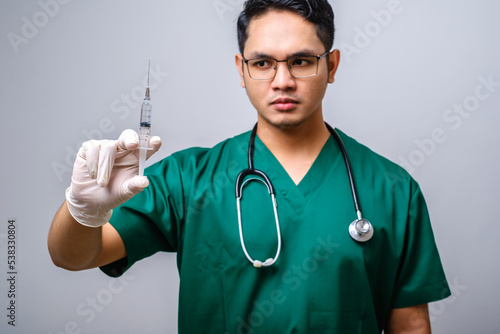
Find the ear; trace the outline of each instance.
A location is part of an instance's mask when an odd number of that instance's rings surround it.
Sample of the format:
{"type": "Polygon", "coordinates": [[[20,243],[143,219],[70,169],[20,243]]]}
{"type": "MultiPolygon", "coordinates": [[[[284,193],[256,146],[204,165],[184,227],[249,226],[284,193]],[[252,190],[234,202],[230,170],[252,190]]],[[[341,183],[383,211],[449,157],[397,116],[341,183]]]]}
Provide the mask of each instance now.
{"type": "Polygon", "coordinates": [[[340,60],[340,51],[338,49],[332,50],[329,55],[329,68],[328,83],[333,83],[335,78],[335,74],[338,68],[340,60]]]}
{"type": "Polygon", "coordinates": [[[235,57],[235,64],[240,75],[241,79],[241,86],[242,88],[246,88],[245,82],[244,71],[244,67],[243,56],[240,54],[236,54],[235,57]]]}

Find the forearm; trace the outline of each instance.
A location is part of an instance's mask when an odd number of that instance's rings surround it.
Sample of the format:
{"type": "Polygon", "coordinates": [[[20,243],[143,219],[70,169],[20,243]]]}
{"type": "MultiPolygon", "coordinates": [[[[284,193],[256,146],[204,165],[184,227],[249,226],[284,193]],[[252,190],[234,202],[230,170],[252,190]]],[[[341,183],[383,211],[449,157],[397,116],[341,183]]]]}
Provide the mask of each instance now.
{"type": "Polygon", "coordinates": [[[102,246],[102,227],[93,228],[80,225],[70,214],[65,201],[56,214],[51,226],[48,237],[48,247],[51,258],[55,265],[70,270],[82,270],[94,267],[93,263],[101,252],[102,246]]]}
{"type": "Polygon", "coordinates": [[[386,334],[431,334],[431,329],[427,303],[410,307],[397,309],[392,310],[389,318],[387,327],[385,331],[386,334]]]}

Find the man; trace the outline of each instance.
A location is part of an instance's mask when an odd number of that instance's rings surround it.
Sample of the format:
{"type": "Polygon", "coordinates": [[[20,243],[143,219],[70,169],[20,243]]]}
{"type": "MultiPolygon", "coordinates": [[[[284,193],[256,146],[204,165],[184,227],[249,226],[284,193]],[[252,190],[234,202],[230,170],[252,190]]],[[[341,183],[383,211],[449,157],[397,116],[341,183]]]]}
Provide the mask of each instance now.
{"type": "MultiPolygon", "coordinates": [[[[349,180],[340,147],[332,137],[323,119],[322,100],[328,84],[333,82],[341,58],[338,50],[330,51],[333,43],[333,11],[326,0],[249,0],[237,21],[240,52],[235,58],[242,84],[258,114],[255,139],[248,132],[227,140],[210,149],[193,148],[173,154],[148,169],[147,178],[137,176],[137,135],[131,130],[125,131],[117,141],[86,142],[79,151],[66,201],[55,216],[49,235],[49,249],[55,265],[72,270],[98,267],[111,276],[119,276],[137,261],[160,251],[177,251],[180,280],[179,309],[179,333],[381,333],[430,333],[427,303],[450,295],[435,244],[423,196],[416,182],[400,168],[341,133],[341,138],[349,155],[363,213],[373,224],[374,236],[366,242],[353,241],[348,232],[349,223],[355,218],[349,180]],[[248,176],[239,189],[245,192],[236,211],[234,183],[240,172],[248,167],[248,141],[254,142],[251,162],[271,179],[278,206],[276,218],[267,192],[272,190],[248,176]]],[[[155,153],[162,143],[155,136],[150,143],[155,153]]]]}

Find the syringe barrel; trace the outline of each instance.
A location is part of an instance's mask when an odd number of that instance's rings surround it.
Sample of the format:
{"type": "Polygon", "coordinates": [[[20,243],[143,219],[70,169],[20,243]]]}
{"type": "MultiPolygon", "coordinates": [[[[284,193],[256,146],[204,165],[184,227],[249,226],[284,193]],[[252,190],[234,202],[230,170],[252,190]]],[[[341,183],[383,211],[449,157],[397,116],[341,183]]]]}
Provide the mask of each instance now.
{"type": "Polygon", "coordinates": [[[139,144],[140,148],[148,148],[148,144],[150,133],[150,127],[145,126],[141,126],[139,129],[139,139],[140,143],[139,144]]]}
{"type": "Polygon", "coordinates": [[[151,115],[152,105],[149,99],[147,97],[143,102],[141,108],[140,122],[139,135],[139,168],[138,175],[143,176],[144,172],[146,157],[146,153],[149,147],[149,140],[151,128],[151,115]]]}
{"type": "Polygon", "coordinates": [[[141,108],[140,123],[140,127],[150,127],[151,125],[151,117],[152,105],[150,101],[151,100],[145,99],[142,104],[141,108]]]}
{"type": "Polygon", "coordinates": [[[148,148],[148,142],[150,133],[151,123],[151,115],[152,105],[149,99],[145,99],[142,104],[141,108],[140,125],[139,131],[140,147],[143,148],[148,148]]]}

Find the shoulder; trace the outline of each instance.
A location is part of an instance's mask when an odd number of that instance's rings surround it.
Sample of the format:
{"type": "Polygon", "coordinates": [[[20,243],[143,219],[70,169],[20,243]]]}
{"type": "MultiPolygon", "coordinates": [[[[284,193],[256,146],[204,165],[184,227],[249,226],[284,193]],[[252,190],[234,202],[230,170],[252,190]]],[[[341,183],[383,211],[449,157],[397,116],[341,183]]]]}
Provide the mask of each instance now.
{"type": "Polygon", "coordinates": [[[242,153],[246,152],[248,143],[249,132],[244,133],[227,139],[219,143],[212,147],[192,147],[177,152],[171,155],[180,163],[183,164],[196,162],[197,163],[217,162],[217,159],[222,159],[229,156],[241,155],[242,153]]]}
{"type": "Polygon", "coordinates": [[[158,162],[150,167],[150,172],[155,172],[171,168],[177,169],[183,172],[193,172],[196,170],[214,170],[232,161],[240,160],[246,157],[246,154],[250,132],[248,131],[223,141],[212,147],[191,147],[176,152],[158,162]]]}
{"type": "Polygon", "coordinates": [[[342,140],[345,146],[349,156],[349,159],[352,160],[360,161],[364,164],[369,164],[374,166],[371,167],[380,168],[394,170],[402,170],[405,174],[409,175],[403,168],[386,158],[379,154],[375,152],[367,146],[359,142],[342,131],[338,129],[336,129],[342,140]]]}
{"type": "Polygon", "coordinates": [[[402,167],[383,156],[375,152],[367,146],[359,142],[340,130],[336,129],[340,136],[345,146],[352,169],[358,179],[370,180],[378,184],[382,183],[394,190],[399,189],[411,193],[415,192],[418,188],[418,184],[406,170],[402,167]]]}

